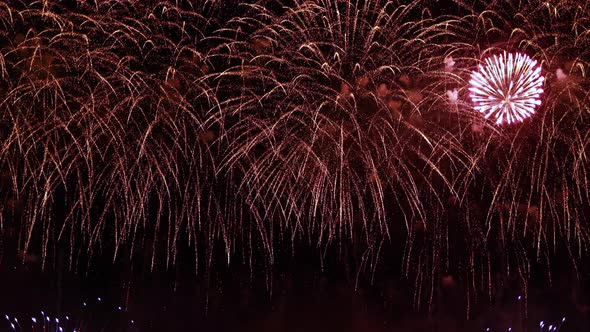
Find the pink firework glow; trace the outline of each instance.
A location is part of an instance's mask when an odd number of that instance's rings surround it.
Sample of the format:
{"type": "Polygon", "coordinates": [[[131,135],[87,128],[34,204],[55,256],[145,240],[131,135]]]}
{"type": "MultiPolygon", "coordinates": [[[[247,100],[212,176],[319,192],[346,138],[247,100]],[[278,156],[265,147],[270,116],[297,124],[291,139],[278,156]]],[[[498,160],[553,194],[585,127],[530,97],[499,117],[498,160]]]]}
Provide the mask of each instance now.
{"type": "Polygon", "coordinates": [[[510,124],[520,122],[533,115],[537,106],[541,104],[540,95],[543,91],[542,86],[545,78],[540,74],[541,68],[536,61],[524,54],[504,52],[500,55],[495,55],[486,59],[479,69],[471,74],[470,86],[469,91],[476,110],[483,114],[486,119],[490,118],[497,124],[510,124]]]}

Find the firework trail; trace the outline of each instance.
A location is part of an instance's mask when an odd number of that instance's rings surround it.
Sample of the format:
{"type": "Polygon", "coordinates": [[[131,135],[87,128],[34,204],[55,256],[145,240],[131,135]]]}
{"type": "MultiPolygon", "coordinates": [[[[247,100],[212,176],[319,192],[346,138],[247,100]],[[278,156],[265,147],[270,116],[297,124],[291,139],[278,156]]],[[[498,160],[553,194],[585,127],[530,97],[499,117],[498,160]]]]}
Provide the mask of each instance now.
{"type": "Polygon", "coordinates": [[[430,105],[441,96],[434,93],[429,68],[440,65],[444,59],[434,53],[430,44],[439,32],[436,21],[421,12],[421,7],[389,1],[352,2],[348,1],[297,1],[287,4],[270,2],[248,6],[249,20],[238,19],[227,26],[229,58],[238,58],[235,66],[219,75],[219,81],[236,94],[221,106],[220,118],[227,124],[222,138],[229,146],[222,168],[239,172],[239,188],[263,218],[277,224],[278,234],[304,238],[322,249],[351,240],[364,244],[363,265],[373,265],[382,242],[391,240],[391,232],[414,229],[417,224],[428,223],[433,205],[442,205],[441,190],[454,195],[450,180],[458,164],[465,164],[467,158],[453,135],[437,125],[444,113],[430,105]],[[396,213],[395,221],[388,222],[387,211],[396,213]]]}
{"type": "Polygon", "coordinates": [[[101,2],[95,6],[80,4],[75,9],[44,1],[25,6],[4,4],[0,7],[2,30],[1,70],[2,146],[0,153],[5,188],[11,188],[6,196],[22,213],[23,223],[19,237],[20,244],[25,251],[33,246],[46,258],[59,240],[72,246],[71,260],[78,256],[75,249],[118,253],[120,248],[128,248],[124,256],[133,255],[134,248],[152,246],[152,261],[166,251],[166,261],[172,264],[179,236],[193,243],[199,238],[208,241],[218,234],[215,225],[199,226],[203,215],[212,216],[216,198],[209,200],[214,155],[209,147],[216,134],[206,125],[206,115],[216,102],[209,86],[201,79],[212,69],[207,60],[205,31],[216,29],[213,21],[203,15],[213,15],[217,7],[206,1],[202,8],[183,8],[164,1],[149,7],[139,2],[101,2]]]}

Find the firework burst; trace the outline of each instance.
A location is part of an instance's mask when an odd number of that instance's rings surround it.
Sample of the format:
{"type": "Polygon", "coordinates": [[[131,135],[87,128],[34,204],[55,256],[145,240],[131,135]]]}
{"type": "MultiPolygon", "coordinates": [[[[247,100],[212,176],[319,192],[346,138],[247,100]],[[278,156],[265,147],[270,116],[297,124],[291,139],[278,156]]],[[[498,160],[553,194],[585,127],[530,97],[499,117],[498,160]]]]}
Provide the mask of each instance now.
{"type": "Polygon", "coordinates": [[[478,71],[472,73],[470,83],[470,97],[475,105],[475,109],[482,113],[486,119],[491,118],[496,124],[521,122],[534,114],[535,108],[541,104],[540,95],[543,91],[542,86],[544,79],[540,74],[541,69],[536,62],[525,55],[519,53],[513,54],[504,52],[503,54],[486,59],[484,65],[480,65],[478,71]]]}
{"type": "MultiPolygon", "coordinates": [[[[213,155],[209,148],[215,134],[206,124],[206,112],[216,104],[211,89],[201,78],[210,70],[211,64],[207,62],[205,33],[213,21],[205,18],[201,8],[184,8],[165,2],[146,7],[139,2],[111,1],[91,6],[80,3],[77,8],[66,8],[54,2],[38,2],[27,5],[1,6],[2,38],[1,56],[2,62],[1,106],[2,144],[1,154],[4,188],[11,188],[4,197],[15,209],[7,209],[13,216],[22,215],[23,225],[18,239],[24,251],[33,250],[45,258],[59,241],[72,247],[71,260],[75,262],[78,250],[118,252],[121,248],[130,248],[125,257],[140,247],[153,247],[152,259],[168,251],[167,262],[173,262],[177,238],[183,233],[192,241],[196,241],[198,220],[204,215],[210,215],[211,206],[203,201],[204,193],[212,182],[213,155]],[[130,12],[141,19],[132,20],[130,12]],[[144,223],[148,217],[154,222],[144,223]]],[[[203,10],[216,9],[208,4],[203,10]]]]}
{"type": "Polygon", "coordinates": [[[429,219],[430,209],[426,204],[438,204],[437,189],[452,191],[449,179],[455,163],[461,163],[462,151],[452,137],[435,125],[441,114],[426,106],[433,97],[427,70],[435,56],[428,44],[437,31],[429,25],[431,18],[413,19],[422,15],[419,7],[402,5],[393,1],[374,1],[354,3],[347,1],[297,1],[293,4],[278,6],[274,4],[250,6],[249,13],[253,20],[232,22],[230,35],[235,36],[225,49],[233,50],[232,56],[240,59],[239,64],[218,76],[220,81],[237,93],[223,108],[219,118],[229,125],[223,137],[229,144],[223,168],[239,171],[239,187],[255,209],[262,209],[266,220],[279,220],[282,234],[289,233],[293,239],[305,235],[321,247],[364,234],[358,238],[368,245],[367,251],[377,254],[381,242],[390,237],[391,226],[386,217],[388,208],[396,209],[400,216],[393,229],[411,229],[429,219]],[[245,82],[236,87],[235,81],[245,82]]]}

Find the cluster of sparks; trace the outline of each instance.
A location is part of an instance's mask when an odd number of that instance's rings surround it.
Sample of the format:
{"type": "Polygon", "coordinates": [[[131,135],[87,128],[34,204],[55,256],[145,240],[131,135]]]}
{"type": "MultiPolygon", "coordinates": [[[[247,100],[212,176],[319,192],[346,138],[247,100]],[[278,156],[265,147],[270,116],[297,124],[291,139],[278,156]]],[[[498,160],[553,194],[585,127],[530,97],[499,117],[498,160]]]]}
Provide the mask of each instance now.
{"type": "MultiPolygon", "coordinates": [[[[83,318],[76,318],[70,315],[56,316],[41,310],[38,315],[33,315],[24,320],[8,314],[4,314],[5,322],[10,331],[16,331],[20,332],[29,331],[33,332],[38,331],[73,332],[78,332],[93,331],[93,327],[90,326],[91,316],[87,311],[93,310],[92,305],[87,302],[81,302],[81,310],[86,313],[83,318]]],[[[136,331],[136,321],[132,319],[126,319],[125,322],[127,326],[123,329],[126,331],[136,331]]],[[[112,316],[118,316],[124,311],[120,305],[113,309],[114,313],[112,316]]],[[[101,304],[105,301],[99,296],[92,304],[101,304]]],[[[104,326],[101,331],[106,328],[105,321],[100,324],[104,326]]]]}
{"type": "Polygon", "coordinates": [[[175,264],[180,247],[193,251],[196,267],[209,269],[217,256],[229,261],[238,254],[252,267],[258,254],[270,272],[279,244],[307,242],[320,250],[320,264],[329,252],[354,265],[356,279],[374,274],[382,256],[402,251],[404,276],[416,279],[416,303],[433,301],[439,278],[451,275],[466,281],[470,293],[486,290],[491,295],[501,271],[515,270],[525,290],[532,264],[542,264],[550,271],[552,255],[563,249],[575,266],[587,253],[590,236],[588,206],[590,187],[590,100],[587,71],[590,66],[590,6],[560,1],[513,5],[498,1],[449,1],[453,14],[441,13],[427,1],[367,0],[243,0],[227,7],[224,1],[162,1],[154,4],[116,0],[62,4],[57,1],[0,3],[0,236],[18,244],[20,251],[40,256],[44,264],[60,244],[70,246],[69,267],[76,268],[84,258],[110,253],[117,259],[145,255],[152,267],[175,264]],[[486,58],[506,49],[520,50],[486,58]]]}
{"type": "MultiPolygon", "coordinates": [[[[538,332],[554,332],[563,331],[566,326],[567,321],[567,317],[563,316],[556,322],[553,320],[542,320],[538,322],[538,332]]],[[[524,327],[515,329],[511,326],[505,328],[496,328],[486,327],[484,332],[512,332],[515,330],[528,330],[524,327]]],[[[521,306],[524,301],[524,297],[522,295],[518,295],[516,303],[521,306]]],[[[522,322],[522,317],[513,317],[517,320],[522,322]]],[[[516,313],[521,313],[521,310],[517,310],[516,313]]]]}
{"type": "Polygon", "coordinates": [[[535,108],[541,104],[540,96],[543,91],[542,86],[544,78],[540,73],[541,68],[536,61],[520,53],[513,54],[504,52],[503,54],[486,59],[484,65],[479,65],[479,70],[471,75],[470,86],[470,96],[474,104],[474,108],[484,114],[485,119],[492,118],[496,124],[521,122],[535,113],[535,108]]]}

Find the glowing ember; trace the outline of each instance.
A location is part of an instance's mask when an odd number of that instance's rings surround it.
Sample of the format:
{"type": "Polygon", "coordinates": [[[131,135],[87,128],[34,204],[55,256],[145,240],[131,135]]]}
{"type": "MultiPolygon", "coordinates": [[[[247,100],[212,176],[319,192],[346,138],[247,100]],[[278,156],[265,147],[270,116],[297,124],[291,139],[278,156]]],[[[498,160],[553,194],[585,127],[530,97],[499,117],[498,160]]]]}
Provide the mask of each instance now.
{"type": "Polygon", "coordinates": [[[536,61],[524,54],[503,52],[500,56],[495,55],[486,59],[484,64],[479,66],[479,70],[472,73],[470,83],[470,96],[474,104],[474,108],[483,114],[485,118],[491,118],[497,124],[510,124],[520,122],[533,115],[537,106],[541,104],[540,95],[543,91],[542,87],[544,79],[540,74],[541,68],[536,61]]]}

